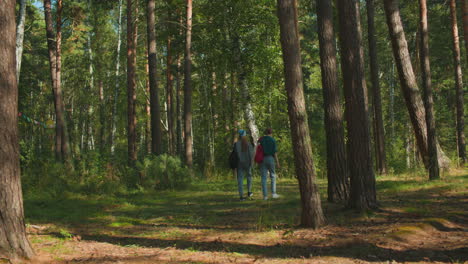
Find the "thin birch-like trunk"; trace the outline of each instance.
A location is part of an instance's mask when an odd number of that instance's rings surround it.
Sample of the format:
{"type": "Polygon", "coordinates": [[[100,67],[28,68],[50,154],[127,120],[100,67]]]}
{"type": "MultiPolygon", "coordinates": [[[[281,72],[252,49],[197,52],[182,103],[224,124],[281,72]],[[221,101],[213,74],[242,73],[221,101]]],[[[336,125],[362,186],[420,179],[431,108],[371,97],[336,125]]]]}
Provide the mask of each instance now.
{"type": "Polygon", "coordinates": [[[25,27],[26,9],[26,0],[20,0],[19,3],[20,3],[19,16],[17,25],[16,30],[16,76],[17,82],[19,85],[19,81],[21,66],[23,50],[23,46],[24,34],[25,27]]]}

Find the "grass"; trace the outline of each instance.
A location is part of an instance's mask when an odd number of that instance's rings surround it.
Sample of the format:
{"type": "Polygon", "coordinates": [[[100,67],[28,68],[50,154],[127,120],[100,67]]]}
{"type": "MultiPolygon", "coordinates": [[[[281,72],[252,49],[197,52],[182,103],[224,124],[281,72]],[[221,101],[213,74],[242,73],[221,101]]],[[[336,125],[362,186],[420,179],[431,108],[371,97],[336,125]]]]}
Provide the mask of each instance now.
{"type": "MultiPolygon", "coordinates": [[[[59,255],[68,250],[64,242],[71,239],[76,232],[88,234],[83,239],[112,243],[128,247],[172,247],[189,252],[208,251],[221,251],[233,256],[266,255],[277,257],[308,257],[317,253],[297,245],[297,240],[301,240],[301,231],[297,227],[300,215],[300,199],[296,180],[284,178],[278,180],[278,192],[282,195],[281,199],[264,201],[261,198],[260,179],[254,178],[254,200],[238,201],[236,182],[232,180],[207,182],[199,181],[186,190],[180,191],[150,191],[110,196],[67,193],[56,199],[37,195],[25,197],[25,206],[26,222],[37,225],[46,224],[50,226],[48,230],[51,235],[33,237],[33,244],[51,244],[43,250],[59,255]],[[211,239],[211,242],[200,242],[201,237],[211,239]],[[255,241],[250,245],[237,242],[242,241],[255,241]],[[283,241],[281,246],[275,246],[279,241],[283,241]]],[[[428,226],[441,230],[452,230],[447,221],[463,221],[467,214],[458,202],[467,195],[468,177],[466,171],[456,171],[440,180],[430,182],[422,175],[399,175],[379,176],[377,180],[378,199],[382,206],[382,211],[359,213],[343,209],[343,205],[326,203],[326,182],[322,179],[318,180],[323,208],[328,224],[335,227],[370,226],[384,219],[398,219],[408,215],[413,221],[388,232],[388,237],[400,239],[410,235],[416,235],[428,226]]],[[[353,239],[344,240],[344,247],[326,249],[337,256],[349,254],[361,257],[363,250],[376,255],[387,253],[375,245],[358,242],[353,239]],[[342,253],[348,244],[361,246],[342,253]]],[[[340,239],[339,233],[334,237],[317,237],[313,240],[321,244],[340,239]]]]}

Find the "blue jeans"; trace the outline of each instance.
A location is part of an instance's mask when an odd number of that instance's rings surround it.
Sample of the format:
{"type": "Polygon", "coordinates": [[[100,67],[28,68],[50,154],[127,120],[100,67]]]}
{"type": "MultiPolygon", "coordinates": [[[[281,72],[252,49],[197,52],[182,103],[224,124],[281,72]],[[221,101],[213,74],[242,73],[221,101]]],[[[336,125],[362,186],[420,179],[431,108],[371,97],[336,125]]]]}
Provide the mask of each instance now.
{"type": "Polygon", "coordinates": [[[272,194],[276,194],[276,182],[275,165],[275,161],[273,156],[265,156],[260,166],[261,177],[263,196],[266,197],[268,196],[267,185],[267,176],[268,172],[270,173],[271,185],[271,192],[272,194]]]}
{"type": "Polygon", "coordinates": [[[237,170],[238,192],[239,191],[240,198],[243,198],[243,184],[244,176],[246,173],[248,191],[250,194],[252,187],[252,172],[251,167],[246,168],[238,167],[237,170]]]}

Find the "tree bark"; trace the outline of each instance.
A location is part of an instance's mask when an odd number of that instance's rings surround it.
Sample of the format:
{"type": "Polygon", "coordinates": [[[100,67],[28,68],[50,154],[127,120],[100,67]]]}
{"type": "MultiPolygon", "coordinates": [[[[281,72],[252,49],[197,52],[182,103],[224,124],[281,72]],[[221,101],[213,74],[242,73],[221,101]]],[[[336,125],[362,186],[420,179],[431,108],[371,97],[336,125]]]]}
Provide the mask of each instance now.
{"type": "Polygon", "coordinates": [[[343,122],[343,115],[341,106],[338,79],[336,56],[335,36],[333,22],[333,11],[331,1],[325,0],[317,0],[318,35],[319,39],[321,66],[322,86],[324,103],[327,155],[328,198],[328,202],[343,202],[348,199],[349,191],[349,177],[348,173],[345,146],[343,122]]]}
{"type": "Polygon", "coordinates": [[[452,29],[453,45],[454,72],[455,81],[456,97],[456,108],[457,132],[458,150],[459,157],[463,165],[466,161],[465,139],[464,132],[464,106],[463,85],[461,65],[461,59],[459,41],[458,28],[457,23],[456,4],[455,0],[450,0],[451,24],[452,29]]]}
{"type": "Polygon", "coordinates": [[[184,77],[184,116],[185,156],[185,162],[188,167],[192,167],[193,163],[193,148],[192,125],[192,95],[191,72],[191,46],[192,24],[192,0],[187,0],[186,3],[187,5],[186,10],[187,14],[186,19],[186,31],[185,54],[184,77]]]}
{"type": "Polygon", "coordinates": [[[181,88],[181,57],[178,53],[177,58],[177,62],[176,83],[176,134],[177,140],[176,144],[177,154],[180,158],[182,155],[183,150],[182,123],[182,118],[181,103],[183,95],[183,92],[181,88]]]}
{"type": "MultiPolygon", "coordinates": [[[[128,153],[128,162],[130,166],[134,166],[137,159],[136,146],[136,113],[135,109],[136,93],[136,58],[137,30],[136,16],[137,12],[134,13],[135,8],[133,0],[127,0],[127,110],[128,120],[127,131],[128,153]]],[[[135,6],[137,6],[136,2],[135,6]]]]}
{"type": "Polygon", "coordinates": [[[62,0],[57,0],[57,15],[56,26],[57,30],[56,47],[56,61],[57,59],[56,68],[56,80],[57,99],[57,103],[60,107],[60,112],[57,116],[57,118],[62,124],[61,135],[62,133],[61,148],[62,154],[64,161],[68,164],[70,164],[70,154],[69,145],[68,132],[65,115],[65,110],[62,93],[61,82],[61,55],[62,37],[62,33],[61,29],[62,25],[62,13],[63,5],[62,0]]]}
{"type": "Polygon", "coordinates": [[[19,16],[16,31],[16,76],[18,85],[19,85],[19,81],[21,66],[23,49],[24,31],[25,27],[26,9],[26,0],[20,0],[19,3],[20,3],[19,16]]]}
{"type": "Polygon", "coordinates": [[[0,46],[0,89],[0,174],[0,257],[15,260],[19,258],[31,258],[34,254],[33,250],[28,240],[25,227],[20,172],[20,156],[18,122],[18,90],[16,76],[16,57],[15,0],[2,1],[2,6],[0,10],[0,46]]]}
{"type": "Polygon", "coordinates": [[[111,151],[112,156],[115,150],[115,140],[117,121],[118,116],[117,115],[117,110],[118,98],[120,87],[119,77],[120,75],[120,56],[121,44],[122,10],[122,0],[119,0],[119,9],[118,13],[119,13],[117,33],[117,49],[116,64],[115,81],[115,85],[114,98],[112,114],[111,137],[110,141],[111,151]]]}
{"type": "Polygon", "coordinates": [[[252,137],[255,143],[258,141],[259,135],[259,131],[257,126],[254,111],[253,113],[252,99],[250,95],[249,88],[247,80],[247,67],[244,63],[242,56],[242,51],[239,36],[235,36],[233,40],[234,44],[235,56],[235,60],[236,66],[238,70],[238,84],[240,88],[242,101],[242,106],[244,113],[244,117],[247,122],[247,126],[250,131],[252,137]]]}
{"type": "Polygon", "coordinates": [[[349,207],[362,211],[378,207],[377,206],[375,183],[375,177],[372,164],[371,150],[370,123],[368,113],[367,91],[364,73],[364,65],[362,43],[362,37],[360,21],[359,4],[358,0],[339,0],[338,5],[340,32],[341,57],[344,87],[345,101],[345,105],[346,109],[345,114],[347,123],[348,139],[347,145],[351,184],[350,185],[350,192],[349,207]]]}
{"type": "MultiPolygon", "coordinates": [[[[68,143],[64,135],[66,128],[64,116],[64,111],[59,72],[58,72],[62,65],[57,63],[62,60],[57,52],[61,50],[59,42],[61,43],[61,35],[58,31],[61,26],[61,22],[57,24],[57,36],[54,35],[53,22],[51,10],[51,4],[50,0],[44,0],[44,7],[48,48],[49,59],[51,75],[53,90],[56,119],[56,126],[55,149],[56,159],[62,161],[66,158],[66,153],[63,151],[68,149],[68,143]],[[60,35],[60,41],[58,40],[60,35]]],[[[59,9],[57,9],[58,14],[59,16],[59,9]]]]}
{"type": "Polygon", "coordinates": [[[366,4],[368,21],[368,39],[369,47],[370,67],[373,97],[373,105],[374,123],[375,131],[374,138],[376,153],[375,157],[376,157],[377,170],[379,174],[386,174],[387,170],[385,144],[385,136],[382,111],[381,90],[379,80],[379,67],[377,53],[377,49],[375,33],[374,12],[374,0],[367,0],[366,4]]]}
{"type": "Polygon", "coordinates": [[[301,220],[301,225],[306,227],[317,228],[324,224],[324,217],[321,206],[320,197],[316,183],[316,175],[313,163],[312,155],[311,140],[309,132],[308,119],[304,99],[299,36],[297,16],[297,0],[278,0],[277,4],[280,27],[280,37],[283,55],[285,79],[285,85],[287,93],[288,110],[293,147],[296,150],[294,154],[296,173],[299,183],[302,207],[301,220]]]}
{"type": "Polygon", "coordinates": [[[435,119],[434,115],[431,79],[429,49],[428,23],[427,16],[427,7],[426,0],[419,0],[420,4],[420,30],[421,34],[420,43],[420,56],[422,80],[424,105],[425,105],[428,144],[429,160],[429,178],[432,180],[440,178],[439,172],[438,155],[436,135],[435,119]]]}
{"type": "MultiPolygon", "coordinates": [[[[414,73],[402,24],[398,6],[398,0],[384,0],[385,12],[390,35],[395,62],[396,62],[402,90],[413,128],[416,138],[418,148],[422,156],[423,162],[427,169],[429,166],[429,162],[427,134],[427,129],[425,117],[425,111],[414,73]]],[[[437,143],[437,147],[439,151],[439,167],[448,167],[450,162],[448,158],[443,152],[437,143]]]]}
{"type": "Polygon", "coordinates": [[[159,95],[157,79],[157,63],[156,46],[155,23],[155,0],[148,0],[147,5],[147,23],[148,45],[148,56],[149,70],[150,92],[151,125],[152,151],[153,154],[159,155],[163,153],[162,147],[161,122],[160,124],[161,117],[159,101],[159,95]]]}
{"type": "Polygon", "coordinates": [[[464,34],[465,50],[466,55],[468,61],[468,1],[466,0],[462,0],[462,5],[463,21],[464,34]]]}
{"type": "MultiPolygon", "coordinates": [[[[166,97],[167,109],[168,131],[168,146],[169,154],[174,155],[175,153],[175,145],[174,112],[174,105],[173,84],[174,76],[171,69],[172,65],[172,51],[171,18],[171,10],[168,10],[168,19],[167,28],[168,34],[167,41],[166,70],[166,97]]],[[[168,1],[168,6],[170,6],[170,1],[168,1]]]]}

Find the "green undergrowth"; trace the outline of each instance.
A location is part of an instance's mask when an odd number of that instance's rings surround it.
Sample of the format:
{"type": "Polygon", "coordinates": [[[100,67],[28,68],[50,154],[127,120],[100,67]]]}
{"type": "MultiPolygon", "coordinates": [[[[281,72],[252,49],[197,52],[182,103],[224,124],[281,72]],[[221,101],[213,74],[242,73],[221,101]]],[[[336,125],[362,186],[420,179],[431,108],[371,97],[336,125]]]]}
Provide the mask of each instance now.
{"type": "MultiPolygon", "coordinates": [[[[123,236],[127,235],[149,237],[158,237],[162,239],[174,238],[183,239],[185,230],[201,230],[207,234],[211,232],[267,232],[271,230],[289,230],[299,225],[300,209],[300,199],[296,179],[278,179],[278,192],[281,196],[281,199],[264,201],[261,195],[260,180],[257,176],[254,180],[254,196],[252,200],[239,201],[235,179],[210,181],[196,181],[186,190],[146,190],[118,193],[111,195],[64,192],[55,198],[45,194],[26,192],[24,200],[26,222],[32,224],[51,224],[60,230],[73,230],[85,226],[87,230],[96,234],[118,235],[123,236]]],[[[337,225],[348,225],[361,222],[371,221],[388,216],[387,208],[398,208],[401,213],[437,222],[459,216],[464,213],[452,199],[462,198],[466,193],[468,178],[465,172],[459,172],[435,181],[429,181],[419,176],[410,178],[406,175],[379,176],[377,182],[378,199],[384,211],[359,213],[344,210],[344,205],[326,203],[326,183],[323,179],[318,181],[323,206],[328,224],[337,225]]]]}

